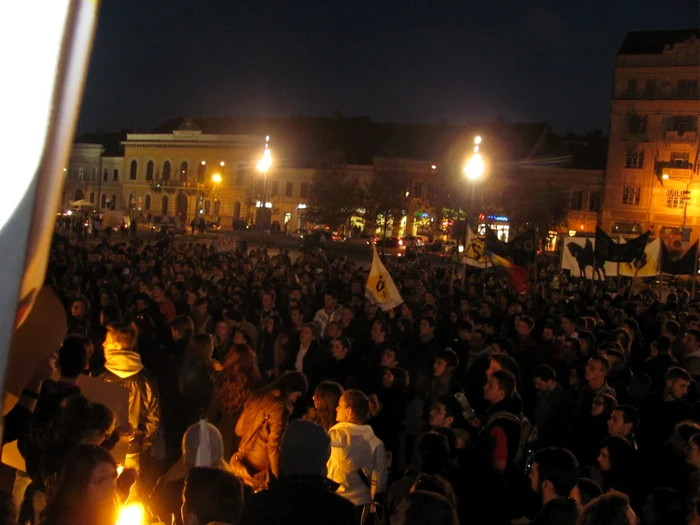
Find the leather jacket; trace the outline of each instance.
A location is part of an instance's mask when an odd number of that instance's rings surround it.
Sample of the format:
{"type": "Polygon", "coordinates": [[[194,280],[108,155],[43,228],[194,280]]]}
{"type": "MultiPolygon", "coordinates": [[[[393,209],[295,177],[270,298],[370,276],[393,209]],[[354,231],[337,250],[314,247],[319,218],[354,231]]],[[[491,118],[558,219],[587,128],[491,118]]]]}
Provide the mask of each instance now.
{"type": "Polygon", "coordinates": [[[248,467],[260,472],[268,470],[277,478],[279,478],[280,445],[289,420],[290,409],[284,396],[275,390],[264,389],[253,393],[247,402],[236,426],[235,432],[241,439],[238,451],[239,459],[248,467]]]}
{"type": "Polygon", "coordinates": [[[128,453],[135,454],[148,450],[152,445],[159,427],[160,413],[160,406],[158,390],[155,382],[144,369],[133,375],[122,378],[108,370],[102,373],[99,377],[106,382],[123,386],[129,390],[129,397],[128,418],[129,422],[135,429],[136,435],[129,445],[128,453]]]}

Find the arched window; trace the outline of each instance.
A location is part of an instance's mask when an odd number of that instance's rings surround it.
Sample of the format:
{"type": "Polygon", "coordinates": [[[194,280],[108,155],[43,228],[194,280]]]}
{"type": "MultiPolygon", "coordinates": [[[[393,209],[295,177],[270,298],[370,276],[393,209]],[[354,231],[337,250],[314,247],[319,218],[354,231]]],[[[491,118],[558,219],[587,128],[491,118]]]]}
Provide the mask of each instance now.
{"type": "Polygon", "coordinates": [[[163,165],[162,176],[163,181],[168,181],[170,180],[171,172],[171,165],[170,161],[165,161],[163,165]]]}
{"type": "Polygon", "coordinates": [[[203,160],[202,163],[198,164],[197,169],[197,181],[201,183],[205,181],[206,175],[206,162],[205,164],[203,160]]]}
{"type": "Polygon", "coordinates": [[[136,194],[135,192],[131,192],[131,193],[129,196],[129,208],[133,209],[132,210],[136,208],[136,194]]]}
{"type": "Polygon", "coordinates": [[[74,195],[74,200],[77,201],[84,199],[84,192],[80,189],[76,189],[74,195]]]}
{"type": "Polygon", "coordinates": [[[202,195],[199,195],[197,198],[196,213],[199,214],[203,213],[204,207],[204,200],[202,195]]]}
{"type": "Polygon", "coordinates": [[[183,161],[180,166],[180,179],[183,183],[188,181],[189,169],[188,163],[187,161],[183,161]]]}
{"type": "Polygon", "coordinates": [[[130,171],[129,176],[130,180],[136,180],[137,176],[137,162],[136,160],[132,160],[130,164],[130,171]]]}
{"type": "Polygon", "coordinates": [[[112,196],[110,202],[110,208],[111,210],[115,210],[117,205],[117,198],[116,194],[112,194],[112,196]]]}
{"type": "Polygon", "coordinates": [[[237,167],[236,174],[236,185],[243,185],[245,180],[245,168],[244,164],[240,163],[239,163],[237,167]]]}
{"type": "Polygon", "coordinates": [[[233,215],[233,219],[237,221],[240,217],[241,211],[241,203],[237,201],[234,204],[233,215]]]}
{"type": "Polygon", "coordinates": [[[150,159],[147,164],[146,171],[146,180],[151,181],[149,180],[153,180],[154,170],[154,162],[150,159]]]}
{"type": "Polygon", "coordinates": [[[146,195],[145,198],[145,204],[144,206],[145,210],[150,210],[151,208],[151,197],[150,195],[146,195]]]}
{"type": "Polygon", "coordinates": [[[107,206],[107,196],[106,194],[102,194],[101,196],[100,203],[100,208],[106,208],[107,206]]]}
{"type": "Polygon", "coordinates": [[[168,207],[169,203],[168,198],[167,196],[163,196],[162,201],[162,213],[163,215],[167,215],[168,213],[168,207]]]}
{"type": "Polygon", "coordinates": [[[218,218],[220,216],[220,212],[221,204],[220,200],[216,199],[214,202],[214,209],[213,214],[215,218],[218,218]]]}

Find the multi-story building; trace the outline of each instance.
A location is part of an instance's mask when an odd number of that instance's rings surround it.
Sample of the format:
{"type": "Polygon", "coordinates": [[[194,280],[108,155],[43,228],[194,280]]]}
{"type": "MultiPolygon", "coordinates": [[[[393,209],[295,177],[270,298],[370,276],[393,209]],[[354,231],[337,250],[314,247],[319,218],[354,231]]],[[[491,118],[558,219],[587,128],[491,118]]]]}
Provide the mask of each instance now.
{"type": "Polygon", "coordinates": [[[660,237],[679,236],[684,226],[693,231],[686,234],[686,239],[699,238],[700,190],[698,175],[698,120],[700,116],[700,29],[677,31],[639,32],[628,33],[616,58],[602,222],[603,227],[609,234],[636,235],[647,230],[660,237]]]}

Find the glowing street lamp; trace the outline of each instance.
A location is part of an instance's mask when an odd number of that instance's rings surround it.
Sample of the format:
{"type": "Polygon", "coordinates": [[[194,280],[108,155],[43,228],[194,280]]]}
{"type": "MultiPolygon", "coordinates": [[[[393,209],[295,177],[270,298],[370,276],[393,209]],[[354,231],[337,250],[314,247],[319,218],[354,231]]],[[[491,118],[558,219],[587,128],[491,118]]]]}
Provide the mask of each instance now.
{"type": "Polygon", "coordinates": [[[269,136],[266,136],[266,143],[265,148],[263,155],[260,159],[257,164],[257,168],[259,172],[263,173],[264,178],[263,183],[263,197],[262,201],[264,206],[267,202],[266,197],[266,193],[267,175],[269,170],[272,165],[272,158],[270,149],[268,147],[269,136]]]}
{"type": "MultiPolygon", "coordinates": [[[[485,164],[480,152],[480,146],[482,142],[482,137],[477,135],[474,139],[474,143],[473,152],[466,164],[463,171],[467,179],[471,180],[471,204],[467,216],[466,227],[466,238],[464,242],[465,250],[469,236],[469,225],[471,216],[475,216],[474,206],[476,181],[482,177],[485,171],[485,164]]],[[[464,288],[466,276],[466,261],[464,261],[462,271],[462,285],[464,288]]]]}
{"type": "Polygon", "coordinates": [[[216,185],[220,184],[222,181],[222,177],[219,173],[215,173],[212,177],[212,182],[216,185]]]}

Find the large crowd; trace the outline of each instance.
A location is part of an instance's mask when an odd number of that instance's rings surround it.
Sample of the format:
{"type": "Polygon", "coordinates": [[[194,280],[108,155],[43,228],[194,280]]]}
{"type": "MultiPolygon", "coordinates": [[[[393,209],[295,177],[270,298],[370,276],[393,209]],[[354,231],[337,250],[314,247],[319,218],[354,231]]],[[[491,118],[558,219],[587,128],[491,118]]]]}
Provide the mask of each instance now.
{"type": "Polygon", "coordinates": [[[208,243],[134,240],[88,244],[55,237],[46,280],[65,305],[69,328],[60,349],[40,349],[44,356],[14,408],[5,417],[3,443],[16,441],[27,467],[16,474],[13,494],[0,496],[2,524],[83,525],[114,523],[123,507],[137,501],[144,506],[147,521],[190,525],[223,524],[344,524],[445,525],[490,523],[650,525],[700,524],[700,305],[686,292],[669,292],[663,301],[650,290],[611,296],[585,280],[571,293],[538,285],[531,294],[513,294],[506,281],[497,279],[493,290],[476,283],[463,288],[448,265],[431,266],[418,258],[386,262],[404,302],[386,312],[365,298],[367,270],[348,258],[315,250],[291,259],[285,250],[275,255],[239,244],[236,251],[218,253],[208,243]],[[129,393],[127,421],[117,421],[113,410],[80,394],[82,374],[127,388],[129,393]],[[116,462],[111,451],[125,447],[124,461],[116,462]]]}

